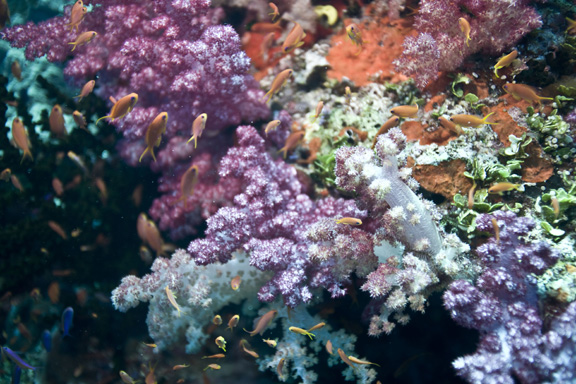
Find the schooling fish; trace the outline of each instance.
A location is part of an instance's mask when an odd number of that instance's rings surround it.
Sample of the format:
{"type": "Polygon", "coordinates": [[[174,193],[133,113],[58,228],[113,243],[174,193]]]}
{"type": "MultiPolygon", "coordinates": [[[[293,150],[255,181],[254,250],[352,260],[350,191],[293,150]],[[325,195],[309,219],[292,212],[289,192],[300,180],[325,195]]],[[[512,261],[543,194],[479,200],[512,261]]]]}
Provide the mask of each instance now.
{"type": "Polygon", "coordinates": [[[553,98],[547,97],[542,97],[537,94],[534,88],[527,85],[521,84],[508,83],[503,86],[503,88],[506,92],[511,95],[517,100],[523,99],[523,100],[539,104],[541,100],[553,100],[553,98]]]}
{"type": "Polygon", "coordinates": [[[291,326],[290,328],[289,326],[289,331],[303,335],[304,335],[308,336],[312,341],[315,336],[315,335],[311,333],[304,329],[297,327],[291,326]]]}
{"type": "Polygon", "coordinates": [[[194,140],[194,148],[198,147],[197,146],[197,142],[198,138],[200,138],[205,128],[207,119],[207,113],[203,113],[197,117],[194,121],[192,127],[192,136],[188,141],[187,143],[190,143],[190,141],[194,140]]]}
{"type": "Polygon", "coordinates": [[[362,221],[360,219],[348,217],[343,217],[345,218],[337,219],[336,218],[336,222],[337,224],[356,225],[354,226],[362,225],[362,221]]]}
{"type": "Polygon", "coordinates": [[[79,98],[79,102],[85,97],[89,95],[93,90],[95,85],[95,80],[91,80],[84,84],[81,91],[79,95],[74,97],[75,98],[79,98]]]}
{"type": "Polygon", "coordinates": [[[275,18],[278,17],[279,17],[279,10],[277,6],[274,3],[270,2],[269,1],[269,5],[272,9],[272,12],[268,14],[273,17],[272,18],[271,21],[274,22],[275,18]]]}
{"type": "Polygon", "coordinates": [[[231,283],[231,288],[235,291],[239,289],[241,282],[241,277],[238,275],[232,279],[230,285],[231,283]]]}
{"type": "Polygon", "coordinates": [[[471,41],[470,35],[471,29],[469,22],[464,18],[459,18],[458,20],[460,28],[463,34],[465,35],[466,39],[466,45],[469,46],[469,41],[471,41]]]}
{"type": "Polygon", "coordinates": [[[507,55],[506,55],[499,59],[499,61],[495,64],[494,68],[494,72],[497,78],[499,78],[498,71],[498,70],[503,68],[509,65],[516,59],[518,55],[518,51],[517,50],[513,50],[512,52],[507,55]]]}
{"type": "Polygon", "coordinates": [[[109,118],[111,122],[117,119],[122,118],[132,111],[138,100],[138,96],[136,93],[132,93],[123,97],[118,100],[110,96],[110,99],[114,105],[111,110],[109,115],[100,118],[94,123],[96,124],[103,119],[109,118]]]}
{"type": "Polygon", "coordinates": [[[238,325],[239,319],[239,315],[235,315],[229,320],[228,325],[229,326],[225,329],[229,329],[232,331],[238,325]]]}
{"type": "Polygon", "coordinates": [[[492,112],[482,118],[477,116],[464,114],[451,115],[450,121],[463,127],[477,127],[485,124],[496,125],[497,123],[488,122],[487,120],[489,116],[495,113],[492,112]]]}
{"type": "Polygon", "coordinates": [[[304,44],[303,40],[306,36],[306,34],[302,28],[299,23],[295,22],[294,26],[288,35],[282,46],[283,53],[288,53],[304,44]]]}
{"type": "Polygon", "coordinates": [[[246,340],[242,339],[240,342],[240,345],[241,347],[244,351],[245,352],[255,358],[259,358],[259,355],[254,351],[250,349],[249,350],[250,346],[249,344],[246,340]]]}
{"type": "Polygon", "coordinates": [[[146,148],[140,157],[139,161],[140,163],[142,159],[146,153],[150,153],[154,161],[157,161],[154,153],[154,147],[158,147],[160,145],[162,136],[165,133],[168,120],[168,112],[162,112],[151,122],[147,129],[145,138],[146,148]]]}
{"type": "Polygon", "coordinates": [[[226,352],[226,340],[221,336],[220,336],[215,339],[215,344],[225,352],[226,352]]]}
{"type": "Polygon", "coordinates": [[[248,331],[244,329],[244,331],[248,332],[251,336],[258,334],[262,335],[264,332],[276,317],[279,311],[275,310],[271,310],[266,313],[258,319],[256,326],[253,331],[248,331]]]}
{"type": "Polygon", "coordinates": [[[297,147],[300,142],[304,137],[306,132],[302,131],[298,131],[300,132],[295,132],[293,133],[286,139],[285,146],[278,150],[278,153],[284,153],[283,155],[284,159],[286,158],[288,151],[290,151],[297,147]]]}
{"type": "Polygon", "coordinates": [[[77,46],[80,46],[88,43],[94,39],[98,35],[97,32],[93,31],[87,31],[78,36],[78,38],[73,42],[71,42],[67,43],[73,45],[72,51],[74,51],[77,46]]]}
{"type": "Polygon", "coordinates": [[[181,197],[176,202],[183,201],[185,210],[187,206],[187,198],[193,195],[194,191],[194,188],[198,182],[198,168],[195,164],[185,171],[181,178],[180,185],[181,193],[181,197]]]}
{"type": "Polygon", "coordinates": [[[49,330],[44,330],[42,334],[42,343],[44,347],[47,352],[50,352],[52,347],[52,336],[49,330]]]}
{"type": "Polygon", "coordinates": [[[390,110],[391,113],[399,117],[406,118],[411,118],[416,117],[418,112],[419,108],[417,104],[416,104],[412,106],[408,105],[402,105],[394,108],[390,110]]]}
{"type": "Polygon", "coordinates": [[[49,124],[51,132],[57,137],[62,137],[66,135],[67,131],[65,126],[65,122],[62,109],[60,105],[56,104],[52,109],[49,118],[49,124]]]}
{"type": "Polygon", "coordinates": [[[372,146],[372,150],[374,148],[376,143],[379,136],[386,133],[392,128],[397,126],[400,120],[401,119],[397,116],[393,116],[387,120],[380,128],[376,134],[373,140],[372,146]]]}
{"type": "Polygon", "coordinates": [[[269,122],[265,128],[265,133],[266,135],[271,131],[276,129],[281,123],[281,121],[279,120],[273,120],[269,122]]]}
{"type": "Polygon", "coordinates": [[[286,69],[278,74],[275,78],[272,83],[271,88],[264,96],[264,98],[267,98],[266,103],[270,101],[271,97],[281,89],[286,83],[289,77],[292,75],[293,71],[292,69],[286,69]]]}
{"type": "Polygon", "coordinates": [[[61,327],[63,332],[63,336],[61,337],[70,336],[70,329],[72,326],[74,311],[72,307],[67,307],[64,311],[62,315],[61,323],[61,327]]]}
{"type": "Polygon", "coordinates": [[[22,122],[17,116],[12,123],[12,135],[15,143],[23,152],[23,156],[21,160],[21,164],[25,158],[30,158],[28,159],[33,160],[32,154],[30,150],[31,147],[27,131],[22,122]]]}
{"type": "Polygon", "coordinates": [[[2,349],[5,355],[14,363],[19,367],[22,369],[35,370],[36,370],[36,367],[31,366],[18,356],[18,354],[10,349],[9,347],[2,347],[2,349]]]}
{"type": "Polygon", "coordinates": [[[357,55],[362,51],[363,45],[367,42],[362,38],[362,34],[359,28],[356,24],[352,23],[346,27],[346,31],[348,36],[355,45],[359,46],[360,49],[357,55]]]}
{"type": "Polygon", "coordinates": [[[70,27],[70,31],[72,31],[75,27],[77,32],[78,31],[78,27],[87,12],[87,9],[84,5],[82,0],[78,0],[73,6],[71,11],[70,14],[70,20],[69,24],[64,25],[70,27]]]}

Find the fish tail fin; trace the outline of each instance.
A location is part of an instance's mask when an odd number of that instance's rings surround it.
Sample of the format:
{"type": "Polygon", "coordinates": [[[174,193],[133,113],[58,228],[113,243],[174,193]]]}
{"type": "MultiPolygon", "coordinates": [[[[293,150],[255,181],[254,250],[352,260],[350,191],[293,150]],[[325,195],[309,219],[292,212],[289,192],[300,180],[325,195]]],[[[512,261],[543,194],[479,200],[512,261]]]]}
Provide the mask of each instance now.
{"type": "Polygon", "coordinates": [[[272,90],[269,91],[264,95],[262,99],[267,98],[266,102],[264,103],[268,103],[271,99],[272,95],[272,90]]]}
{"type": "Polygon", "coordinates": [[[141,155],[139,159],[139,162],[141,162],[141,161],[145,155],[150,149],[148,146],[141,155]]]}
{"type": "Polygon", "coordinates": [[[24,152],[21,160],[21,164],[22,164],[25,158],[29,158],[32,162],[33,160],[33,156],[30,150],[29,149],[25,151],[24,152]]]}
{"type": "Polygon", "coordinates": [[[95,123],[95,125],[97,125],[99,121],[100,121],[106,118],[110,118],[111,116],[109,115],[107,116],[105,116],[98,119],[97,120],[95,123]]]}
{"type": "Polygon", "coordinates": [[[73,46],[73,47],[71,51],[74,51],[77,45],[75,42],[69,42],[68,44],[74,45],[73,46]]]}
{"type": "Polygon", "coordinates": [[[500,78],[498,74],[498,69],[500,69],[500,67],[494,67],[494,73],[497,78],[500,78]]]}
{"type": "Polygon", "coordinates": [[[490,113],[483,118],[482,120],[484,124],[497,125],[498,123],[489,122],[487,121],[488,117],[489,117],[495,113],[496,112],[492,112],[490,113]]]}
{"type": "Polygon", "coordinates": [[[194,140],[194,147],[196,150],[197,146],[197,137],[195,137],[194,140]]]}
{"type": "Polygon", "coordinates": [[[554,98],[548,97],[539,97],[539,100],[554,100],[554,98]]]}
{"type": "Polygon", "coordinates": [[[284,147],[277,151],[278,155],[279,153],[283,153],[283,158],[286,159],[287,153],[287,149],[288,148],[284,147]]]}
{"type": "Polygon", "coordinates": [[[187,144],[191,142],[194,138],[194,136],[192,136],[187,142],[187,144]]]}
{"type": "Polygon", "coordinates": [[[153,146],[150,150],[150,152],[155,163],[157,161],[155,155],[153,146]]]}

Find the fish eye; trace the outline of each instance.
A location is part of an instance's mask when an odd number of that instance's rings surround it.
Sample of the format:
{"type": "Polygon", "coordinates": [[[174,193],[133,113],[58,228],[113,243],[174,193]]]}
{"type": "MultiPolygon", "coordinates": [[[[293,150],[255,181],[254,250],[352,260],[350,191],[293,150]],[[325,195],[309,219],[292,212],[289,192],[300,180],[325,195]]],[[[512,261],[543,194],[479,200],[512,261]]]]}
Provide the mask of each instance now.
{"type": "Polygon", "coordinates": [[[453,121],[454,121],[452,117],[448,120],[453,121]]]}
{"type": "Polygon", "coordinates": [[[131,96],[131,100],[134,100],[135,99],[134,95],[132,98],[131,96]]]}

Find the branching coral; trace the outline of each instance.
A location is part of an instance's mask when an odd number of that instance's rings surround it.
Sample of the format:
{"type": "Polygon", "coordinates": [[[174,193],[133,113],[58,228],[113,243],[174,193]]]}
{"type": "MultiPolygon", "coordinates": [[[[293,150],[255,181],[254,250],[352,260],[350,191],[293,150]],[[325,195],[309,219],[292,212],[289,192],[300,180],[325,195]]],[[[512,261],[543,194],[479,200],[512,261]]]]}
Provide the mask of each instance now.
{"type": "Polygon", "coordinates": [[[536,11],[528,5],[529,0],[505,0],[501,1],[481,0],[460,0],[456,1],[438,0],[422,0],[414,26],[419,32],[418,38],[406,38],[404,55],[396,62],[397,70],[414,77],[419,88],[423,88],[432,80],[436,79],[439,71],[450,71],[458,68],[466,57],[477,52],[492,55],[496,55],[513,46],[524,35],[541,25],[540,17],[536,11]],[[459,28],[458,19],[461,17],[467,19],[471,29],[469,46],[466,43],[466,38],[459,28]]]}
{"type": "Polygon", "coordinates": [[[574,374],[573,364],[568,362],[573,358],[576,339],[573,327],[565,327],[576,317],[576,307],[573,303],[565,313],[552,321],[548,332],[543,334],[543,324],[539,311],[534,274],[540,274],[558,259],[558,255],[545,242],[532,242],[523,238],[534,226],[534,222],[526,217],[518,217],[512,212],[498,211],[491,215],[480,215],[477,220],[478,230],[494,234],[496,224],[499,229],[499,236],[478,247],[477,252],[485,267],[475,286],[468,281],[460,280],[452,283],[444,295],[444,303],[455,321],[464,326],[480,330],[482,337],[477,353],[457,359],[454,364],[458,374],[472,383],[490,382],[499,383],[513,383],[515,378],[524,383],[561,382],[574,374]]]}

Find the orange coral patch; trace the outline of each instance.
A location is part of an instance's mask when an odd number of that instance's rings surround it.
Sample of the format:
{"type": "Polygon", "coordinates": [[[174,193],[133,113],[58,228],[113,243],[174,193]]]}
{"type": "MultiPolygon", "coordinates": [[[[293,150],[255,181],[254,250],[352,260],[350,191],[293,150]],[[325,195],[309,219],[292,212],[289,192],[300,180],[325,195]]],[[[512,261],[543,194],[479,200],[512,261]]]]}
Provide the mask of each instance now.
{"type": "Polygon", "coordinates": [[[443,162],[438,165],[415,165],[413,168],[413,176],[420,184],[423,188],[433,193],[439,194],[451,200],[456,193],[466,193],[472,186],[472,181],[462,174],[466,169],[466,162],[459,159],[443,162]]]}

